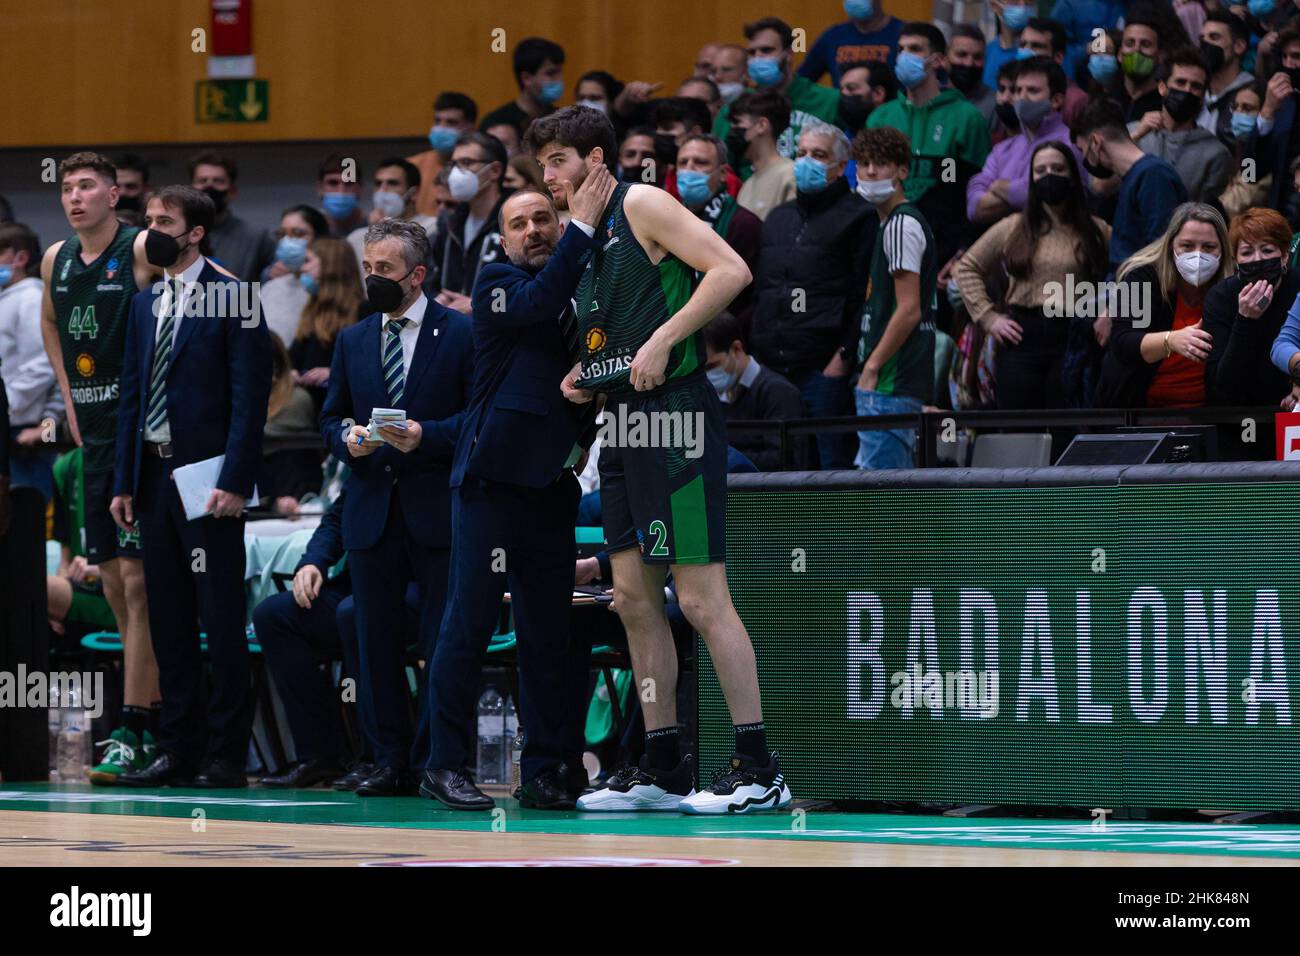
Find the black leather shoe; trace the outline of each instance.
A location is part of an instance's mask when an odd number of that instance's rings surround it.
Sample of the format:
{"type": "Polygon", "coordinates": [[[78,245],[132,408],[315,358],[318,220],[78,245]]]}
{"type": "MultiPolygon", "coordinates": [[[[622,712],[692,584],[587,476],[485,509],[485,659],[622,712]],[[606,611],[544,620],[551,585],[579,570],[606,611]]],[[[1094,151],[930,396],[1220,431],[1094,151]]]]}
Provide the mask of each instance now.
{"type": "Polygon", "coordinates": [[[354,791],[365,779],[373,774],[377,768],[374,764],[367,762],[361,762],[353,765],[347,774],[334,780],[331,785],[334,790],[341,791],[354,791]]]}
{"type": "Polygon", "coordinates": [[[576,808],[576,800],[581,791],[574,793],[574,783],[571,772],[563,765],[543,771],[516,791],[514,795],[523,808],[546,810],[572,810],[576,808]]]}
{"type": "Polygon", "coordinates": [[[210,757],[205,760],[201,770],[193,779],[192,786],[198,788],[224,789],[229,788],[244,788],[248,786],[247,777],[243,769],[232,762],[219,757],[210,757]]]}
{"type": "Polygon", "coordinates": [[[320,783],[336,780],[341,772],[341,768],[335,761],[319,760],[297,761],[280,774],[265,776],[257,780],[260,785],[275,788],[308,788],[320,783]]]}
{"type": "Polygon", "coordinates": [[[118,783],[125,786],[144,788],[170,786],[187,786],[191,785],[192,769],[183,767],[175,756],[161,751],[148,766],[140,770],[125,772],[118,779],[118,783]]]}
{"type": "Polygon", "coordinates": [[[414,796],[418,794],[419,779],[413,771],[388,767],[377,767],[372,774],[364,779],[355,789],[355,794],[362,797],[379,796],[391,797],[400,796],[414,796]]]}
{"type": "Polygon", "coordinates": [[[474,783],[464,772],[457,770],[425,770],[419,788],[419,793],[423,796],[436,800],[451,809],[458,810],[484,811],[493,809],[496,805],[493,799],[480,791],[474,783]]]}

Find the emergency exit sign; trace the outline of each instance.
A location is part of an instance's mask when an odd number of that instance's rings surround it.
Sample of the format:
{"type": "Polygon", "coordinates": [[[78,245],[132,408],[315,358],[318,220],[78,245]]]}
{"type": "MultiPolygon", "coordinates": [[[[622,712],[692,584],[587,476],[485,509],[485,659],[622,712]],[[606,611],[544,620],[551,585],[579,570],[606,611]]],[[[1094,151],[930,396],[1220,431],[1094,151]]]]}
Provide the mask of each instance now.
{"type": "Polygon", "coordinates": [[[241,80],[200,80],[196,82],[195,99],[195,122],[200,123],[241,123],[266,122],[269,114],[269,81],[262,79],[241,80]]]}

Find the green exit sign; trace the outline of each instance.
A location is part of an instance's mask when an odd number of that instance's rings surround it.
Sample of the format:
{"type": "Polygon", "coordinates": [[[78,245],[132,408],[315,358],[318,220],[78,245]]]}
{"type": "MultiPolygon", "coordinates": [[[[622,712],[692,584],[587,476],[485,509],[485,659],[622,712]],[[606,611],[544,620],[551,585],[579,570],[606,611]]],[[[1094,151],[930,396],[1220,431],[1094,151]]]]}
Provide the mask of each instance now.
{"type": "Polygon", "coordinates": [[[200,80],[196,82],[195,97],[195,117],[197,123],[229,123],[266,122],[269,114],[269,81],[256,79],[200,80]]]}

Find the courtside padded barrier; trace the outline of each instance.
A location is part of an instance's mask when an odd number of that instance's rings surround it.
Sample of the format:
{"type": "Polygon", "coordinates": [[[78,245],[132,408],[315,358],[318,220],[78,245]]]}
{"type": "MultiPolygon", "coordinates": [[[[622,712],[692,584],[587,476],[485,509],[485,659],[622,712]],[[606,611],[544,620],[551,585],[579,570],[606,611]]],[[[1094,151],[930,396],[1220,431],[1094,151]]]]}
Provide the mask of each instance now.
{"type": "MultiPolygon", "coordinates": [[[[1300,492],[1300,464],[1260,463],[1071,468],[748,474],[729,478],[727,554],[731,594],[755,644],[769,740],[796,795],[816,799],[1117,808],[1300,810],[1300,555],[1291,521],[1300,492]]],[[[731,724],[707,650],[701,642],[699,675],[701,768],[722,766],[733,752],[731,724]]]]}
{"type": "MultiPolygon", "coordinates": [[[[0,538],[0,670],[10,682],[16,682],[20,663],[28,674],[49,670],[49,657],[45,568],[45,506],[43,496],[35,488],[21,487],[11,491],[12,518],[8,533],[0,538]]],[[[47,712],[43,707],[27,706],[26,689],[10,685],[24,699],[0,702],[0,778],[6,781],[47,780],[49,759],[47,712]]]]}

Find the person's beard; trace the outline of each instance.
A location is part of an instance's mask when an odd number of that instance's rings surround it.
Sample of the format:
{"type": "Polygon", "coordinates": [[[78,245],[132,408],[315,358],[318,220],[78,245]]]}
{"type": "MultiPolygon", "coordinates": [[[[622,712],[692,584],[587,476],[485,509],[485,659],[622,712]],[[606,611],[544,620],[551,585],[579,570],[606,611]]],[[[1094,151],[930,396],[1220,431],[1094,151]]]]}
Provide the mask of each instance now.
{"type": "MultiPolygon", "coordinates": [[[[576,193],[581,187],[589,173],[589,169],[584,163],[581,168],[580,174],[574,178],[572,185],[572,192],[576,193]]],[[[562,192],[559,194],[552,193],[555,207],[558,211],[568,211],[568,205],[567,196],[562,192]]]]}
{"type": "Polygon", "coordinates": [[[555,244],[548,242],[540,249],[530,255],[526,249],[521,249],[516,252],[507,251],[508,259],[517,267],[532,270],[538,270],[545,266],[554,251],[555,244]]]}

